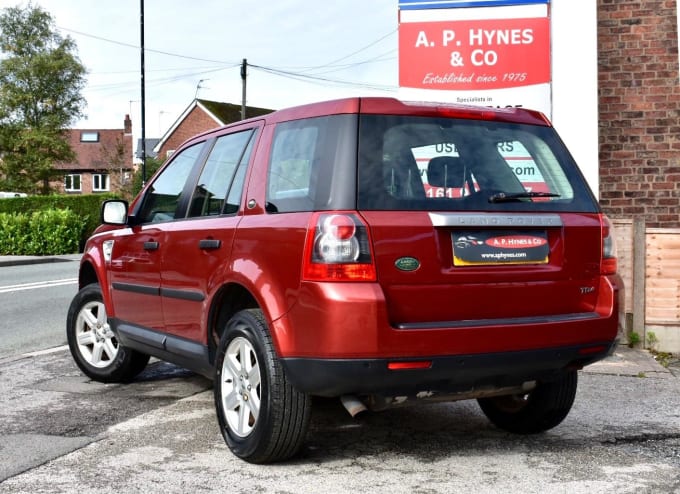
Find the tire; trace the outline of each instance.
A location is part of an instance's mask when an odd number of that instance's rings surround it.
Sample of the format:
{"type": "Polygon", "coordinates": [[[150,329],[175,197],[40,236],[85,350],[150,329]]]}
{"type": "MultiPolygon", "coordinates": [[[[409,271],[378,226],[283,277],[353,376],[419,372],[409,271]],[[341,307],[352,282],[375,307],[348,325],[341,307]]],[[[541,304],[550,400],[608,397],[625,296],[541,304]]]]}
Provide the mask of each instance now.
{"type": "Polygon", "coordinates": [[[501,429],[518,434],[531,434],[543,432],[553,428],[562,422],[569,413],[575,398],[577,386],[577,371],[569,371],[560,376],[557,380],[548,382],[539,383],[535,389],[528,393],[524,394],[478,399],[479,404],[483,412],[492,423],[501,429]]]}
{"type": "Polygon", "coordinates": [[[229,321],[222,335],[217,354],[215,369],[214,393],[217,416],[221,432],[227,445],[236,456],[251,463],[267,463],[285,460],[297,453],[304,440],[311,412],[311,400],[309,396],[298,391],[288,382],[275,352],[264,316],[258,308],[238,312],[229,321]]]}
{"type": "Polygon", "coordinates": [[[120,345],[108,322],[100,286],[95,283],[83,287],[76,295],[72,301],[68,311],[66,331],[68,344],[71,354],[81,371],[93,380],[106,383],[128,382],[140,373],[146,366],[149,360],[149,356],[120,345]]]}

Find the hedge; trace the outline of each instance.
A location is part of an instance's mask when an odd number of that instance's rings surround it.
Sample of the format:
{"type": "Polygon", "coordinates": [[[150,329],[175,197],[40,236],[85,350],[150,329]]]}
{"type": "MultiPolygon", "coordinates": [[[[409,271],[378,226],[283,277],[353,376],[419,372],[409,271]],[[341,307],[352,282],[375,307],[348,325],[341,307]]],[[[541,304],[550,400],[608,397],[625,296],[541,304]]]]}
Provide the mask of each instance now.
{"type": "Polygon", "coordinates": [[[73,211],[66,209],[51,210],[35,211],[31,213],[0,213],[0,255],[54,255],[75,253],[79,251],[81,237],[87,221],[73,211]]]}
{"type": "Polygon", "coordinates": [[[0,200],[0,255],[45,255],[70,254],[81,251],[87,239],[99,225],[101,203],[105,200],[119,197],[114,194],[89,194],[76,196],[60,195],[19,197],[0,200]]]}

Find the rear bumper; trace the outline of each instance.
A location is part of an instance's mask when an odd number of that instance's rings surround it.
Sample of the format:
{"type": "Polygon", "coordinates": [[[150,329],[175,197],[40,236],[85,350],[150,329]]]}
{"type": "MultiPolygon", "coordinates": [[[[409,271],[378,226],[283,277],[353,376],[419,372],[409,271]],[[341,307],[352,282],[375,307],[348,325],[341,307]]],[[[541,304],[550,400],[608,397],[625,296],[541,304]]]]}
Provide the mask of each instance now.
{"type": "Polygon", "coordinates": [[[378,283],[303,283],[295,302],[287,313],[270,323],[278,357],[292,361],[296,359],[343,362],[358,359],[371,363],[380,359],[419,358],[429,359],[438,356],[493,355],[509,355],[513,352],[534,351],[557,348],[579,348],[606,343],[610,345],[618,336],[620,281],[617,277],[601,277],[597,306],[584,307],[580,313],[543,315],[526,317],[473,319],[408,323],[390,320],[384,295],[378,283]]]}
{"type": "Polygon", "coordinates": [[[617,342],[607,342],[600,344],[594,344],[547,349],[484,354],[401,359],[345,359],[283,358],[282,362],[288,379],[299,390],[310,394],[329,397],[350,394],[376,394],[388,396],[405,395],[422,391],[455,392],[478,389],[516,386],[528,381],[550,381],[569,369],[577,369],[604,358],[613,352],[617,342]],[[403,370],[391,370],[387,365],[395,362],[429,362],[428,368],[403,370]]]}

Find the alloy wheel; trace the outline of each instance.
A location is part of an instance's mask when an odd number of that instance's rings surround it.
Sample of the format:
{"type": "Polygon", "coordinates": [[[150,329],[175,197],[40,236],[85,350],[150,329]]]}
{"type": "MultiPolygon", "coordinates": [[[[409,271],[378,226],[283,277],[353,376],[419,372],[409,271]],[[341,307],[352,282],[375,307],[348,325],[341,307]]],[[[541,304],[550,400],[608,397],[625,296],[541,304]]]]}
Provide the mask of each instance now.
{"type": "Polygon", "coordinates": [[[260,366],[253,346],[246,338],[238,337],[232,340],[228,346],[222,367],[222,378],[220,384],[221,388],[222,404],[228,426],[234,434],[240,437],[245,437],[249,435],[255,426],[260,411],[261,397],[261,387],[260,366]]]}
{"type": "Polygon", "coordinates": [[[77,316],[76,327],[76,338],[79,351],[88,364],[96,368],[104,368],[110,365],[114,360],[118,352],[119,347],[118,342],[108,323],[105,307],[103,303],[98,301],[91,301],[83,305],[77,316]]]}

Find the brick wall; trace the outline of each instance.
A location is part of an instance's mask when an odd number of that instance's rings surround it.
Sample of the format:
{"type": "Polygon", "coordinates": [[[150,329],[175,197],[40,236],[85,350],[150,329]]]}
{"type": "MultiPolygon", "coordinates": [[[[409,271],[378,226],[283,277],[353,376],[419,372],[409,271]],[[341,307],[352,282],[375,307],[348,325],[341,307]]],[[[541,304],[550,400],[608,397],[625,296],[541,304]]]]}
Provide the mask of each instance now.
{"type": "Polygon", "coordinates": [[[161,159],[165,159],[168,151],[173,151],[179,148],[180,145],[189,138],[201,133],[219,126],[217,122],[202,110],[199,106],[195,106],[165,142],[159,151],[158,156],[161,159]]]}
{"type": "Polygon", "coordinates": [[[678,58],[677,0],[598,0],[599,126],[600,162],[600,201],[607,214],[614,218],[644,217],[649,227],[680,228],[680,90],[678,58]]]}

